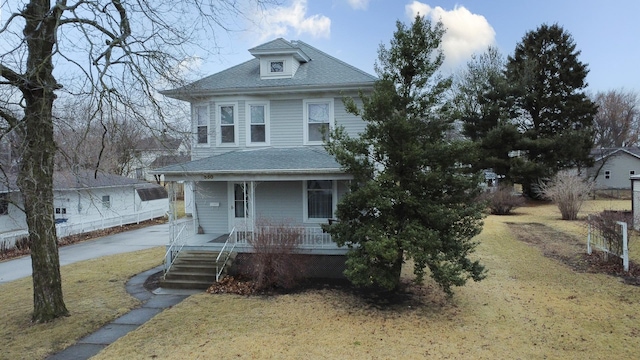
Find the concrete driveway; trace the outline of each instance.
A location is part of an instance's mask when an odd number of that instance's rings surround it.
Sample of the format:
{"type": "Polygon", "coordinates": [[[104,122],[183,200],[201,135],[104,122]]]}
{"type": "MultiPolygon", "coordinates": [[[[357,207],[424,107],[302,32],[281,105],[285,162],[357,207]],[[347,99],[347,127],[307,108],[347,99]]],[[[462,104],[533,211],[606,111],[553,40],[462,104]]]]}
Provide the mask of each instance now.
{"type": "MultiPolygon", "coordinates": [[[[169,241],[169,224],[161,224],[102,237],[71,245],[59,248],[60,262],[61,266],[77,262],[109,255],[129,252],[161,246],[165,246],[169,241]]],[[[19,258],[0,262],[0,284],[12,281],[32,275],[31,259],[29,255],[19,258]]]]}

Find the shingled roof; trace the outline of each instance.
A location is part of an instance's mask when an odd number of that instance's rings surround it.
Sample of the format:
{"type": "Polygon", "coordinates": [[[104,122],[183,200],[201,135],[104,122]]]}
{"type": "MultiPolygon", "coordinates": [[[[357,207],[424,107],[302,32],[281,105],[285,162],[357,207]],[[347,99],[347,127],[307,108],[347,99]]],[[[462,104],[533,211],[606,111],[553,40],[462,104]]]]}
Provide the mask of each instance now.
{"type": "MultiPolygon", "coordinates": [[[[64,171],[58,171],[54,172],[53,181],[54,190],[78,190],[98,188],[119,187],[125,186],[146,187],[153,187],[160,186],[154,184],[118,175],[110,174],[99,172],[97,174],[93,171],[86,170],[82,170],[78,172],[64,171]]],[[[0,192],[18,191],[16,184],[16,174],[4,174],[0,173],[0,192]]]]}
{"type": "Polygon", "coordinates": [[[154,170],[153,173],[166,174],[262,174],[323,173],[343,173],[340,166],[333,157],[320,147],[294,147],[290,148],[271,148],[233,151],[181,164],[174,165],[154,170]]]}
{"type": "Polygon", "coordinates": [[[163,91],[163,94],[174,98],[186,100],[203,96],[214,95],[226,95],[287,92],[324,89],[331,90],[358,90],[371,87],[377,78],[313,47],[301,41],[288,41],[280,38],[249,50],[255,54],[280,53],[296,51],[307,56],[310,60],[302,62],[292,78],[260,79],[260,59],[256,58],[204,78],[181,88],[163,91]]]}
{"type": "Polygon", "coordinates": [[[637,158],[640,158],[640,147],[619,147],[615,148],[600,148],[594,149],[590,152],[590,156],[594,158],[597,162],[598,161],[611,156],[619,152],[626,153],[637,158]]]}

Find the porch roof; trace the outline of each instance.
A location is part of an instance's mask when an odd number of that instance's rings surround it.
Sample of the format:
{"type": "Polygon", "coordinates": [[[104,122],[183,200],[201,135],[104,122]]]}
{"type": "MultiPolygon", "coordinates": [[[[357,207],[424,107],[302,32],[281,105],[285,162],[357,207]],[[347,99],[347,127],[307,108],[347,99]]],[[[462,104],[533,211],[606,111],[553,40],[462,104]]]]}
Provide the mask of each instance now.
{"type": "Polygon", "coordinates": [[[304,146],[306,147],[249,149],[233,151],[197,160],[156,169],[151,173],[170,175],[224,174],[345,174],[338,162],[321,147],[316,147],[304,146]]]}

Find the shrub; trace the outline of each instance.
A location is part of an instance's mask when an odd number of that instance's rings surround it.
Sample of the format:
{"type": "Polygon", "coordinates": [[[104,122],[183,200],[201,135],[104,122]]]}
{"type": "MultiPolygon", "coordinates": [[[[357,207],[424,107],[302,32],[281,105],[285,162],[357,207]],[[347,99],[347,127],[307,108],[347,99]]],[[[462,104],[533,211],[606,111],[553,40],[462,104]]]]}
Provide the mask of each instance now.
{"type": "Polygon", "coordinates": [[[485,201],[490,210],[490,213],[496,215],[508,215],[513,210],[524,205],[525,199],[520,195],[514,194],[512,186],[501,186],[495,191],[486,193],[481,196],[481,201],[485,201]]]}
{"type": "Polygon", "coordinates": [[[251,262],[246,267],[245,274],[253,279],[257,290],[263,290],[274,287],[280,287],[288,289],[294,287],[302,277],[304,273],[304,261],[302,256],[297,253],[303,231],[302,228],[289,226],[283,223],[274,225],[266,222],[260,221],[253,234],[248,240],[254,251],[251,262]]]}
{"type": "Polygon", "coordinates": [[[584,179],[578,175],[567,171],[561,171],[552,178],[551,181],[539,183],[536,190],[543,198],[550,200],[557,204],[563,220],[576,220],[579,211],[582,205],[587,198],[593,187],[593,183],[584,179]]]}

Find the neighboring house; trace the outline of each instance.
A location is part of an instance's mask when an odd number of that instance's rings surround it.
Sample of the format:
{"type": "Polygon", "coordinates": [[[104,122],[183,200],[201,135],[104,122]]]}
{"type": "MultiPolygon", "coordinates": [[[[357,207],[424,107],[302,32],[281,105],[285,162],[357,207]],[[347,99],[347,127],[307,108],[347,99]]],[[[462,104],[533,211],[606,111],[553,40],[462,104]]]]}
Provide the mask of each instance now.
{"type": "Polygon", "coordinates": [[[129,173],[129,177],[142,180],[159,183],[163,181],[161,175],[155,176],[149,172],[157,168],[182,162],[189,157],[189,149],[180,138],[175,138],[164,135],[157,137],[148,137],[143,139],[136,145],[135,154],[130,167],[132,171],[129,173]]]}
{"type": "Polygon", "coordinates": [[[352,176],[343,172],[335,159],[324,150],[325,131],[342,125],[350,135],[356,136],[365,129],[362,119],[346,111],[342,98],[353,97],[360,104],[359,92],[370,93],[376,78],[301,41],[287,41],[280,38],[250,49],[253,59],[180,88],[162,92],[168,96],[191,103],[193,141],[191,151],[192,161],[159,169],[167,181],[191,181],[195,205],[193,211],[194,228],[200,233],[187,242],[192,245],[201,239],[201,246],[210,249],[219,240],[236,239],[242,252],[242,237],[265,229],[265,224],[294,227],[303,233],[302,251],[313,253],[344,253],[346,249],[338,249],[320,226],[334,219],[337,201],[348,191],[348,184],[352,176]]]}
{"type": "Polygon", "coordinates": [[[595,190],[610,189],[631,189],[630,176],[640,174],[640,148],[636,147],[621,147],[619,148],[612,148],[596,149],[591,152],[591,156],[594,158],[595,162],[594,166],[588,169],[586,173],[589,179],[595,180],[595,190]]]}
{"type": "MultiPolygon", "coordinates": [[[[121,176],[87,171],[81,171],[77,173],[59,171],[54,174],[54,212],[58,237],[128,224],[165,216],[169,207],[167,191],[161,186],[121,176]]],[[[27,236],[26,216],[21,209],[22,199],[15,182],[15,175],[6,181],[0,182],[0,243],[4,242],[6,246],[12,245],[15,239],[27,236]]]]}

